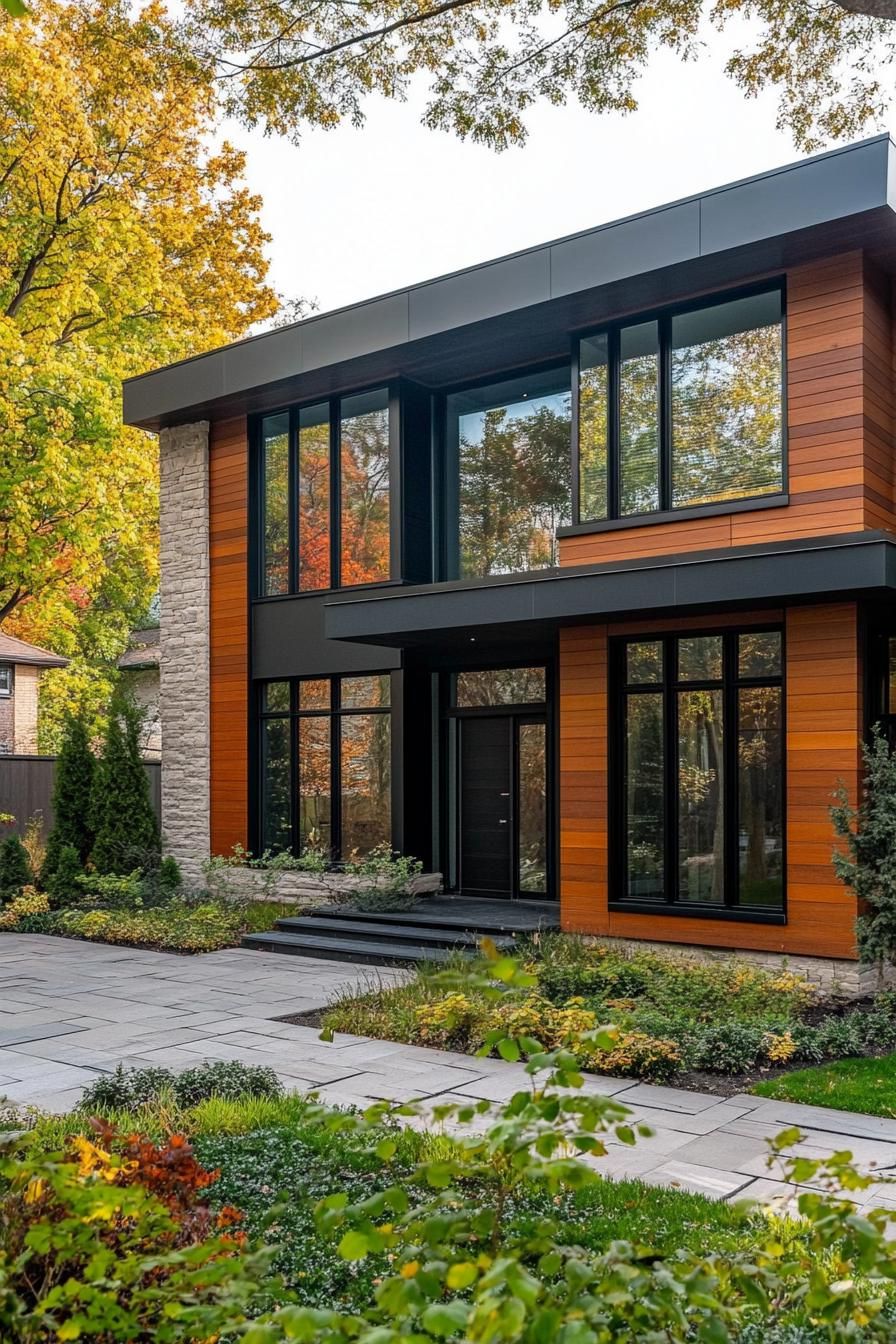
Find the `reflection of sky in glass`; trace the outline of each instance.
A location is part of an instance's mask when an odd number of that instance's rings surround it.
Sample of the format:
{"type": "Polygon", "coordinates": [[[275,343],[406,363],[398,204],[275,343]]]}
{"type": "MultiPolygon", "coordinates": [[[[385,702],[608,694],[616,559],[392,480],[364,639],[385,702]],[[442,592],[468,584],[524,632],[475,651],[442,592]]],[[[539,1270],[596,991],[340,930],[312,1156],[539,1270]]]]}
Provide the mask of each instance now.
{"type": "Polygon", "coordinates": [[[482,441],[488,410],[504,410],[506,425],[518,420],[523,420],[543,409],[548,409],[559,417],[570,418],[570,395],[567,391],[550,394],[530,397],[507,404],[498,403],[486,410],[468,412],[459,416],[459,436],[468,444],[476,444],[482,441]]]}

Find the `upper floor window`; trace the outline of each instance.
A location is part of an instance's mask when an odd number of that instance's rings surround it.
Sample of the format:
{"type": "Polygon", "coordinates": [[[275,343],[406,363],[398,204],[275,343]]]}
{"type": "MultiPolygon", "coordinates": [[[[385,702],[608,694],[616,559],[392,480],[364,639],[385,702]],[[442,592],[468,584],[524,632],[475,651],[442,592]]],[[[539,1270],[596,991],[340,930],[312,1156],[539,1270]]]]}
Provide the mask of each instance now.
{"type": "Polygon", "coordinates": [[[261,423],[261,593],[265,596],[315,591],[387,580],[391,574],[390,520],[391,418],[389,389],[380,390],[331,400],[265,417],[261,423]]]}
{"type": "Polygon", "coordinates": [[[8,697],[12,695],[13,682],[13,670],[11,664],[0,664],[0,696],[8,697]]]}
{"type": "Polygon", "coordinates": [[[446,400],[446,578],[467,578],[537,569],[557,564],[557,529],[571,521],[570,456],[570,374],[567,366],[452,393],[446,400]]]}
{"type": "Polygon", "coordinates": [[[784,478],[782,294],[778,288],[736,299],[709,304],[649,321],[614,327],[579,342],[578,435],[578,522],[609,520],[768,495],[782,491],[784,478]]]}

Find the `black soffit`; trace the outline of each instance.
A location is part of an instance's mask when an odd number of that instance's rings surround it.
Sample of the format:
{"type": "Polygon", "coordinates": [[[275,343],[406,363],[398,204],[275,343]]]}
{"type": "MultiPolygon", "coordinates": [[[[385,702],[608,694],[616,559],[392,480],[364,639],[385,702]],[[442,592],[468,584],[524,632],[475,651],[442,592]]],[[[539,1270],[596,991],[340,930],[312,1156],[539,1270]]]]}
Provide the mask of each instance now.
{"type": "Polygon", "coordinates": [[[615,317],[676,301],[686,295],[722,288],[847,248],[860,248],[887,268],[896,264],[896,145],[883,135],[445,276],[284,327],[128,380],[124,386],[124,422],[146,428],[256,412],[405,375],[431,386],[446,386],[494,369],[568,355],[570,333],[615,317]]]}
{"type": "Polygon", "coordinates": [[[329,638],[404,648],[443,640],[514,638],[537,625],[545,628],[587,622],[599,618],[624,618],[800,601],[849,600],[859,596],[896,595],[896,537],[884,532],[865,532],[724,551],[707,551],[657,562],[653,559],[542,571],[521,576],[496,576],[483,580],[369,591],[362,595],[329,597],[324,607],[324,633],[329,638]]]}

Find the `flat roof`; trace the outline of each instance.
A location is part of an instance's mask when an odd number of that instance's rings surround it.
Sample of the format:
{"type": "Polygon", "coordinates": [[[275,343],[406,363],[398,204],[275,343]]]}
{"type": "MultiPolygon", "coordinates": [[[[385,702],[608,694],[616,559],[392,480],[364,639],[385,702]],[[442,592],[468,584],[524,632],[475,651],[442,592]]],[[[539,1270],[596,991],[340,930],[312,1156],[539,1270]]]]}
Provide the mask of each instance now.
{"type": "Polygon", "coordinates": [[[720,287],[842,248],[863,246],[883,264],[896,264],[896,146],[886,133],[572,235],[291,324],[125,381],[124,422],[152,429],[193,419],[244,413],[397,375],[460,381],[477,360],[496,356],[514,337],[522,344],[520,363],[560,351],[564,334],[613,315],[665,302],[690,289],[720,287]],[[466,362],[456,334],[465,328],[466,362]]]}

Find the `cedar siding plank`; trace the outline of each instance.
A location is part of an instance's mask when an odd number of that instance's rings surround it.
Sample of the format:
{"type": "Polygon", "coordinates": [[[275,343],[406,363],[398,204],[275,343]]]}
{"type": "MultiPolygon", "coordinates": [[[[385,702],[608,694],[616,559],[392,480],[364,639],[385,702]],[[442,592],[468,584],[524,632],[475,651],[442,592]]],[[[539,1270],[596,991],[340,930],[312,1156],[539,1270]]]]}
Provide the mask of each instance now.
{"type": "Polygon", "coordinates": [[[228,854],[235,844],[248,846],[248,722],[249,700],[248,657],[248,445],[246,419],[239,418],[211,423],[209,446],[210,608],[210,667],[211,853],[228,854]]]}

